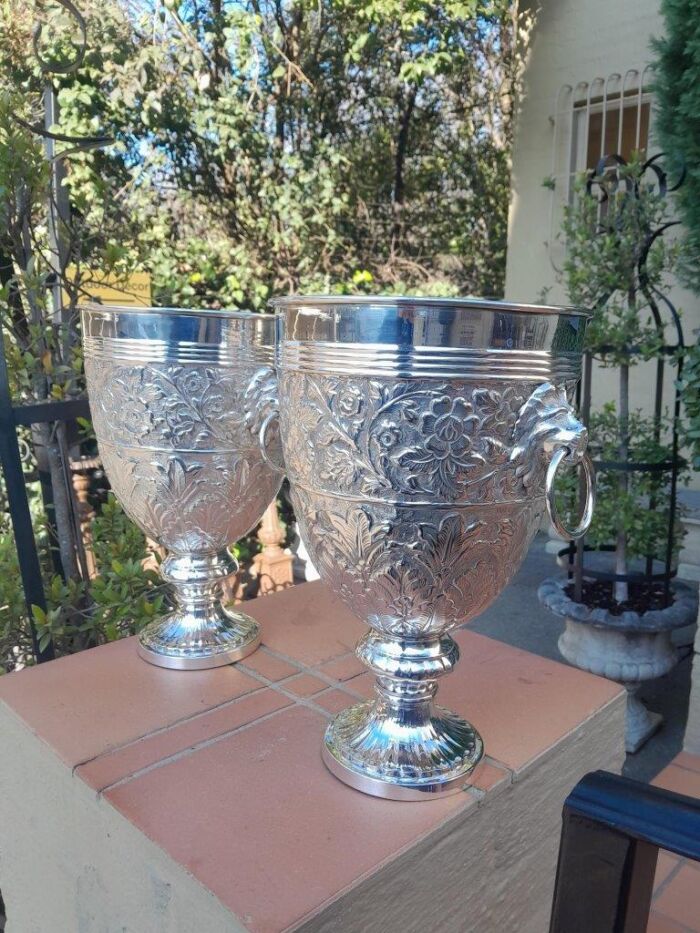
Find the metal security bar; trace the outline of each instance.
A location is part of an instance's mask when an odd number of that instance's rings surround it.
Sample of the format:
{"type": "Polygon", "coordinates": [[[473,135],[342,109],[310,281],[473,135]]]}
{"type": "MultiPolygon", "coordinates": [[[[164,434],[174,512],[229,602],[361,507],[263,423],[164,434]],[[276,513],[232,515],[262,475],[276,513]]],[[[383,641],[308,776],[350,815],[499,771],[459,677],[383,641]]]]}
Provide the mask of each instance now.
{"type": "Polygon", "coordinates": [[[618,153],[628,161],[633,151],[645,150],[648,142],[651,113],[651,96],[649,89],[652,66],[641,66],[622,73],[615,73],[573,85],[565,84],[557,92],[552,116],[553,136],[550,180],[552,191],[550,206],[548,248],[550,259],[555,269],[561,268],[565,248],[558,235],[562,223],[564,207],[572,203],[576,174],[595,167],[607,153],[618,153]]]}
{"type": "Polygon", "coordinates": [[[700,804],[698,800],[602,771],[597,771],[584,776],[564,803],[562,832],[550,927],[550,933],[646,933],[658,853],[660,849],[700,862],[700,804]]]}

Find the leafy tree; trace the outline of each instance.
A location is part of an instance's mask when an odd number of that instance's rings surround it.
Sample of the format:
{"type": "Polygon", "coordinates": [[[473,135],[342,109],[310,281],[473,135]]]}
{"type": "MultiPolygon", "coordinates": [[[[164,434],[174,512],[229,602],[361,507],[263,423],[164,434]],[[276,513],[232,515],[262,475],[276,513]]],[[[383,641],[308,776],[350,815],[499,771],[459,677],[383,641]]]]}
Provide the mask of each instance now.
{"type": "Polygon", "coordinates": [[[244,3],[163,3],[140,15],[123,13],[120,29],[129,31],[129,54],[106,53],[96,36],[83,69],[60,89],[62,120],[75,133],[98,125],[119,140],[114,150],[78,156],[83,172],[71,171],[73,196],[94,204],[106,186],[123,193],[126,210],[139,219],[136,243],[142,263],[153,272],[162,301],[262,308],[270,294],[296,290],[353,289],[358,272],[376,290],[432,288],[499,295],[503,288],[512,121],[517,72],[514,12],[510,3],[375,0],[371,3],[254,0],[244,3]]]}
{"type": "MultiPolygon", "coordinates": [[[[294,291],[332,291],[501,294],[503,288],[513,115],[517,94],[518,44],[526,31],[510,0],[367,0],[181,0],[75,0],[86,23],[86,50],[77,68],[76,21],[58,3],[0,1],[0,323],[16,401],[71,398],[84,391],[76,306],[91,290],[93,273],[127,276],[135,268],[151,272],[157,304],[264,309],[271,294],[294,291]],[[50,138],[62,168],[56,189],[40,134],[47,88],[55,91],[59,107],[50,138]],[[58,281],[64,296],[58,316],[49,285],[58,281]],[[66,197],[71,217],[56,220],[56,202],[66,197]],[[60,241],[56,256],[49,235],[52,216],[60,241]],[[37,56],[31,52],[36,22],[41,25],[37,56]],[[76,149],[75,139],[91,139],[96,146],[76,149]]],[[[100,576],[88,582],[80,565],[62,459],[69,442],[64,428],[41,425],[31,437],[35,457],[52,478],[52,531],[43,520],[39,496],[34,497],[50,606],[36,617],[42,640],[52,637],[62,652],[133,630],[163,600],[155,579],[143,570],[144,542],[112,504],[101,511],[97,527],[110,527],[118,552],[99,552],[100,576]],[[51,547],[58,549],[64,574],[55,578],[47,556],[51,547]]],[[[16,598],[2,597],[15,621],[0,632],[1,656],[26,643],[28,621],[16,598]]],[[[0,541],[0,564],[12,566],[6,523],[0,541]]]]}
{"type": "MultiPolygon", "coordinates": [[[[685,172],[685,180],[676,197],[686,233],[682,266],[685,281],[700,294],[700,17],[694,0],[662,0],[661,9],[665,24],[665,35],[652,43],[657,57],[655,70],[656,130],[661,146],[678,172],[685,172]]],[[[685,412],[683,441],[690,451],[695,469],[700,468],[700,343],[696,342],[687,352],[681,386],[685,412]]]]}
{"type": "Polygon", "coordinates": [[[665,25],[665,35],[652,43],[656,55],[654,88],[655,104],[655,133],[670,165],[678,172],[685,171],[685,180],[677,195],[677,199],[686,234],[686,254],[682,267],[686,280],[696,291],[700,291],[700,18],[695,0],[661,0],[661,10],[665,25]]]}
{"type": "MultiPolygon", "coordinates": [[[[607,163],[578,180],[573,204],[566,208],[563,230],[568,250],[562,273],[571,303],[594,310],[586,335],[586,348],[601,365],[616,368],[618,375],[618,399],[590,418],[591,449],[599,458],[625,465],[636,462],[662,462],[668,459],[669,423],[663,419],[646,419],[630,408],[630,369],[641,362],[659,356],[668,337],[655,319],[658,295],[669,288],[668,280],[677,263],[679,247],[658,235],[667,221],[667,201],[647,177],[648,165],[634,159],[628,164],[607,163]]],[[[670,495],[668,474],[636,474],[623,468],[601,476],[590,538],[596,545],[615,543],[615,573],[627,574],[629,558],[663,553],[670,495]]],[[[619,604],[628,600],[628,583],[619,581],[614,584],[614,598],[619,604]]],[[[576,501],[575,486],[569,486],[570,496],[576,501]]],[[[677,528],[677,543],[682,532],[677,528]]]]}

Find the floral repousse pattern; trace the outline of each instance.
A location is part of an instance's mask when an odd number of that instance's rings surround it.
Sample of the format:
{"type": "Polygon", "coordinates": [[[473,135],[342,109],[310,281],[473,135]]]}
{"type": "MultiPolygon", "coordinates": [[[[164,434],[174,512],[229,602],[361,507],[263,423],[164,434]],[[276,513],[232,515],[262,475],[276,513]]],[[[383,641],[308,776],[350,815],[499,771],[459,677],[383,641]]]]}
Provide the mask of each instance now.
{"type": "Polygon", "coordinates": [[[239,366],[235,371],[213,365],[156,363],[131,365],[86,359],[86,367],[94,424],[103,462],[113,488],[128,514],[146,533],[176,553],[207,553],[226,547],[253,528],[280,486],[280,477],[262,460],[257,435],[264,413],[276,405],[276,377],[271,367],[239,366]]]}
{"type": "Polygon", "coordinates": [[[282,372],[282,430],[295,510],[313,561],[344,601],[376,630],[392,636],[430,637],[469,620],[492,602],[517,570],[535,531],[544,506],[544,477],[551,448],[564,445],[577,452],[585,442],[585,431],[574,416],[562,387],[520,384],[488,386],[459,381],[415,380],[406,381],[282,372]]]}
{"type": "Polygon", "coordinates": [[[515,573],[536,530],[542,507],[537,501],[496,507],[475,515],[468,508],[447,512],[426,507],[394,507],[377,503],[361,505],[297,488],[292,491],[295,509],[314,560],[324,578],[359,616],[376,630],[395,636],[421,637],[439,634],[474,617],[492,602],[515,573]]]}
{"type": "Polygon", "coordinates": [[[266,506],[274,497],[280,485],[280,477],[268,469],[252,451],[192,454],[161,451],[120,450],[104,444],[101,449],[102,459],[112,487],[127,513],[144,532],[175,553],[209,553],[226,547],[248,532],[257,524],[266,506]]]}
{"type": "Polygon", "coordinates": [[[252,447],[257,444],[256,433],[265,414],[276,401],[276,377],[271,367],[241,366],[234,371],[211,365],[155,363],[127,365],[87,359],[86,367],[96,431],[100,441],[129,446],[149,444],[176,449],[219,449],[224,445],[231,447],[252,447]]]}
{"type": "Polygon", "coordinates": [[[430,497],[449,502],[480,502],[507,501],[543,493],[546,467],[543,442],[549,434],[560,436],[567,427],[572,437],[579,428],[566,401],[564,390],[547,384],[533,393],[531,384],[515,384],[500,388],[441,381],[404,381],[288,373],[282,375],[282,390],[289,399],[282,412],[288,472],[291,480],[307,487],[319,484],[326,491],[388,499],[399,493],[411,500],[430,497]]]}

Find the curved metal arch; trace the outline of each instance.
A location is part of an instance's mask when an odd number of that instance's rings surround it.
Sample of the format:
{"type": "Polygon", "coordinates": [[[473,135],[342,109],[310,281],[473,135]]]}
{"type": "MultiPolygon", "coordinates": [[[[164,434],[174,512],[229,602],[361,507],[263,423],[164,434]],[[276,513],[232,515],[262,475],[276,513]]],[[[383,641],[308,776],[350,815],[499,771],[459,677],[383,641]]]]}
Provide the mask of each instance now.
{"type": "Polygon", "coordinates": [[[44,59],[39,45],[43,29],[43,25],[39,21],[34,28],[32,38],[34,53],[44,74],[68,74],[78,69],[84,61],[87,47],[87,25],[84,17],[71,0],[54,0],[73,17],[76,22],[79,33],[79,42],[75,45],[76,51],[76,57],[72,62],[64,63],[53,60],[44,59]]]}

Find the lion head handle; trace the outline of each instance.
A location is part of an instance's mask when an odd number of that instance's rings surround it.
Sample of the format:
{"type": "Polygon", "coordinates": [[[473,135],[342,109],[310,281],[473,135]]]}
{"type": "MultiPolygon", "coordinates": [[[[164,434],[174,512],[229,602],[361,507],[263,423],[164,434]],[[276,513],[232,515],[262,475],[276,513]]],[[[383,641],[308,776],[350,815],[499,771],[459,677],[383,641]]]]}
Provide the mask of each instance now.
{"type": "Polygon", "coordinates": [[[514,443],[510,459],[516,466],[516,476],[520,478],[525,488],[535,490],[542,485],[548,464],[558,449],[565,448],[569,451],[564,459],[567,463],[577,464],[582,460],[587,446],[588,432],[584,425],[577,419],[571,406],[567,400],[564,388],[545,383],[536,388],[521,408],[514,429],[514,443]]]}

